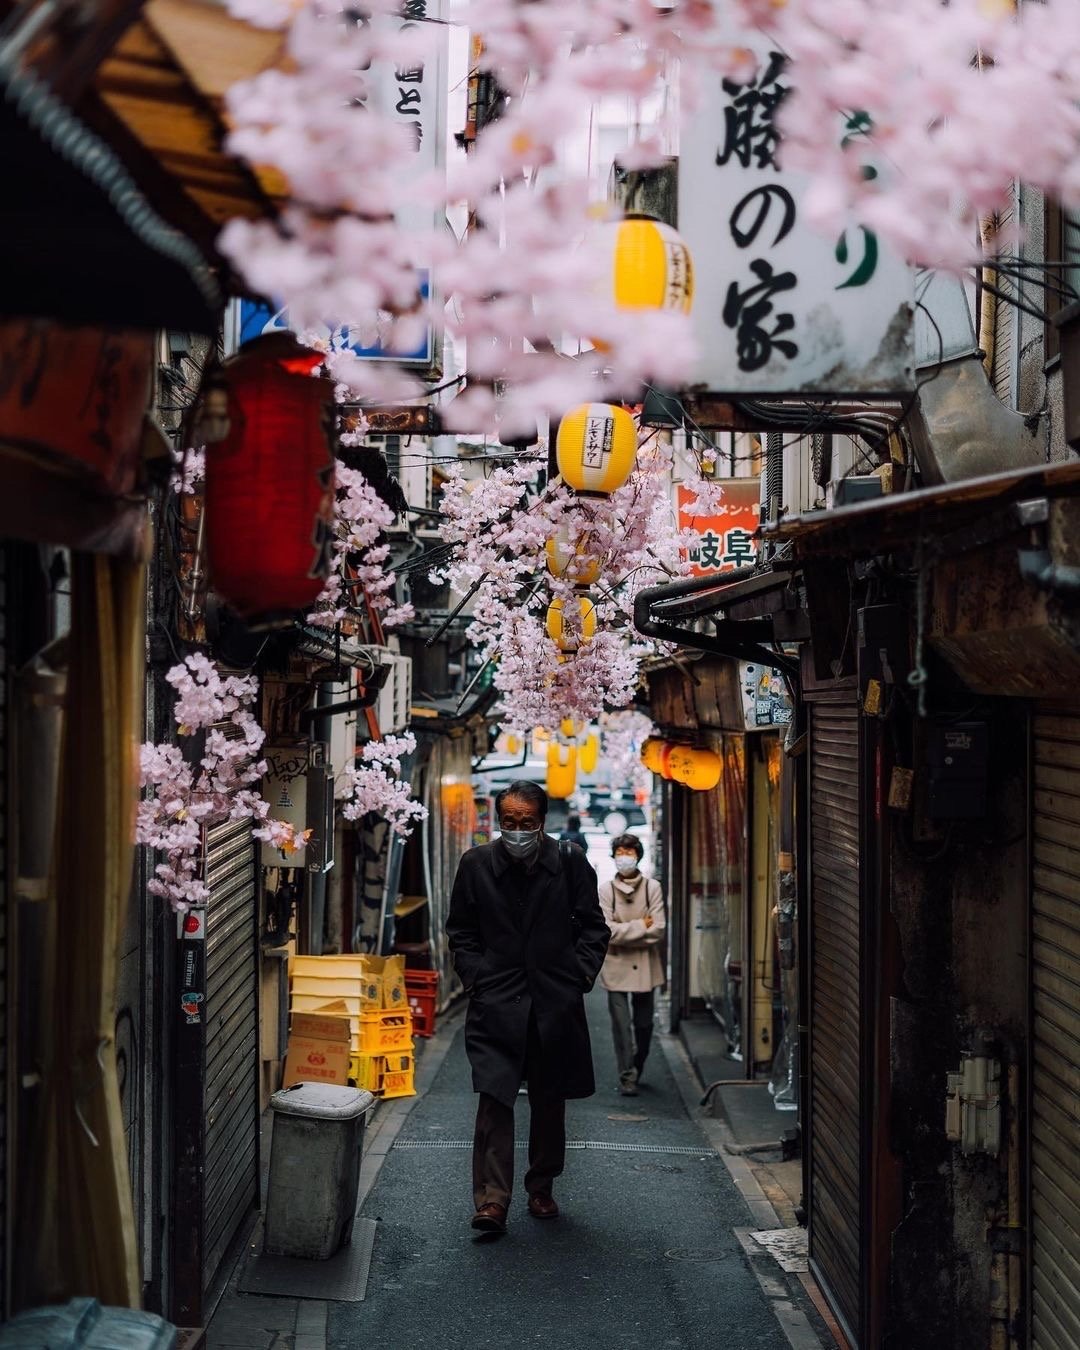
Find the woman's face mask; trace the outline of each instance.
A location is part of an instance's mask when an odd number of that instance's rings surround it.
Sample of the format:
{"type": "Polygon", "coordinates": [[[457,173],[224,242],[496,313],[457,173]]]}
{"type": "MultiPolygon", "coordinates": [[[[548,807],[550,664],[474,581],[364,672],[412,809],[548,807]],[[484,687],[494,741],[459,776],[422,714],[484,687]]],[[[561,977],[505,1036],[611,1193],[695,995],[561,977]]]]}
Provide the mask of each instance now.
{"type": "Polygon", "coordinates": [[[514,830],[502,829],[501,837],[507,850],[513,858],[524,859],[530,858],[539,846],[541,829],[527,830],[514,830]]]}
{"type": "Polygon", "coordinates": [[[616,868],[621,875],[628,875],[634,872],[638,869],[638,860],[636,855],[621,854],[616,856],[614,860],[616,868]]]}

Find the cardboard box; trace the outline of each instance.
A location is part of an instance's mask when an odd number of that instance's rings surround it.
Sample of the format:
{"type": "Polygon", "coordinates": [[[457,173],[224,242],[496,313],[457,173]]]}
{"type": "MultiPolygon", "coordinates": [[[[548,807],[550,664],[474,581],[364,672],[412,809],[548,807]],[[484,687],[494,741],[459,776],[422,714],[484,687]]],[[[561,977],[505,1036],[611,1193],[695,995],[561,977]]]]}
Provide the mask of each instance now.
{"type": "Polygon", "coordinates": [[[289,1087],[300,1082],[319,1082],[348,1087],[351,1033],[349,1017],[345,1008],[329,1002],[320,1012],[293,1012],[282,1087],[289,1087]]]}
{"type": "Polygon", "coordinates": [[[382,1007],[387,1010],[408,1012],[408,999],[405,981],[405,956],[400,954],[382,958],[372,957],[365,958],[373,968],[381,972],[382,1007]]]}

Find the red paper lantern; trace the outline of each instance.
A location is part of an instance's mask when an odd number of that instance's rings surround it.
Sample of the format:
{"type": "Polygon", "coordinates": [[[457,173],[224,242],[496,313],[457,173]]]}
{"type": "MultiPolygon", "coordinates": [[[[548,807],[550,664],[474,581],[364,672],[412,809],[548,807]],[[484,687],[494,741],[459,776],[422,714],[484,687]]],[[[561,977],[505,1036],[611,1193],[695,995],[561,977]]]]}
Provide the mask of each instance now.
{"type": "Polygon", "coordinates": [[[300,345],[290,333],[266,335],[247,343],[224,367],[228,425],[223,439],[207,447],[205,478],[206,547],[213,589],[246,618],[274,619],[311,606],[324,587],[329,562],[333,511],[333,430],[335,414],[333,381],[310,373],[323,359],[321,354],[300,345]]]}

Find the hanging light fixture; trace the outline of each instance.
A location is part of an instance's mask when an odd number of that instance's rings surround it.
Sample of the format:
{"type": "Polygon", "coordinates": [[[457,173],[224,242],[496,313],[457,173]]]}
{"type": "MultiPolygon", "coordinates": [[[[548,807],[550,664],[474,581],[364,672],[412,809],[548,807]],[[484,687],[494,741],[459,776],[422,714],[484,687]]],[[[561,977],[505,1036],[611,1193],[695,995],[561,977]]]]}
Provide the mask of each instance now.
{"type": "Polygon", "coordinates": [[[640,759],[645,768],[658,775],[661,771],[662,756],[666,744],[660,737],[649,737],[643,742],[640,753],[640,759]]]}
{"type": "Polygon", "coordinates": [[[578,758],[579,766],[583,774],[592,774],[596,771],[599,755],[599,735],[594,731],[589,733],[579,747],[578,758]]]}
{"type": "Polygon", "coordinates": [[[228,417],[217,419],[224,436],[207,448],[205,476],[205,537],[213,588],[245,618],[271,621],[279,617],[291,621],[297,611],[311,606],[324,587],[329,563],[333,512],[333,471],[334,381],[311,373],[324,360],[323,354],[301,345],[291,333],[264,335],[247,344],[223,366],[222,377],[228,417]]]}
{"type": "Polygon", "coordinates": [[[689,313],[692,305],[694,286],[693,264],[689,248],[675,229],[656,218],[644,215],[631,215],[607,227],[611,237],[613,295],[617,308],[627,310],[664,310],[689,313]]]}
{"type": "Polygon", "coordinates": [[[722,769],[722,758],[715,752],[710,749],[679,746],[673,749],[669,761],[670,775],[672,779],[696,791],[705,791],[716,787],[720,780],[722,769]]]}
{"type": "Polygon", "coordinates": [[[563,578],[578,586],[587,586],[597,583],[601,574],[601,560],[589,554],[583,545],[580,534],[573,533],[565,526],[545,542],[548,573],[557,578],[563,578]]]}
{"type": "Polygon", "coordinates": [[[549,797],[556,799],[566,799],[574,793],[576,787],[577,749],[573,746],[553,742],[548,746],[547,759],[546,790],[549,797]]]}
{"type": "Polygon", "coordinates": [[[637,430],[632,416],[626,409],[611,404],[592,403],[579,405],[560,421],[556,444],[558,469],[564,481],[578,493],[587,496],[607,496],[625,483],[634,467],[637,449],[637,430]]]}
{"type": "Polygon", "coordinates": [[[554,598],[548,608],[546,618],[546,630],[548,635],[557,645],[562,653],[574,653],[587,644],[595,635],[597,626],[596,609],[593,600],[587,595],[578,595],[565,604],[561,597],[554,598]]]}

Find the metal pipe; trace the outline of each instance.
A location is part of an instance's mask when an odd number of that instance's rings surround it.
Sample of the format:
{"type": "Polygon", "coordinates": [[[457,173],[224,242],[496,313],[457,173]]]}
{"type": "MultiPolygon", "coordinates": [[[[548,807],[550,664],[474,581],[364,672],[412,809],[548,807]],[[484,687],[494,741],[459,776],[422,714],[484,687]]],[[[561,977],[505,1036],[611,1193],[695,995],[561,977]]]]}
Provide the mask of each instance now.
{"type": "Polygon", "coordinates": [[[1022,577],[1040,589],[1055,595],[1073,598],[1080,594],[1080,567],[1073,565],[1055,562],[1047,548],[1018,550],[1019,571],[1022,577]]]}
{"type": "Polygon", "coordinates": [[[743,1078],[741,1079],[717,1080],[709,1084],[699,1102],[699,1106],[707,1105],[713,1092],[720,1087],[743,1087],[760,1085],[755,1080],[743,1078]]]}
{"type": "MultiPolygon", "coordinates": [[[[1013,1063],[1008,1066],[1007,1081],[1009,1116],[1008,1140],[1008,1225],[1010,1233],[1018,1233],[1022,1227],[1020,1157],[1019,1093],[1020,1077],[1019,1064],[1013,1063]]],[[[1009,1341],[1015,1347],[1021,1344],[1018,1324],[1022,1299],[1022,1259],[1019,1249],[1011,1249],[1008,1256],[1008,1285],[1009,1341]]]]}

